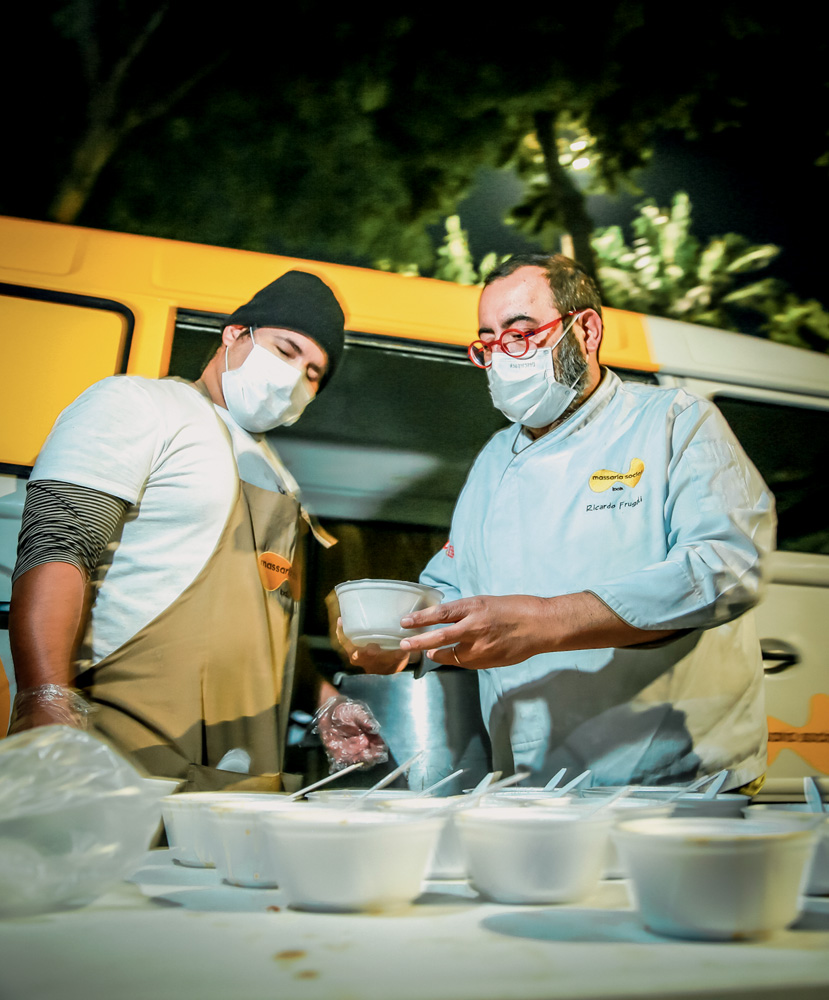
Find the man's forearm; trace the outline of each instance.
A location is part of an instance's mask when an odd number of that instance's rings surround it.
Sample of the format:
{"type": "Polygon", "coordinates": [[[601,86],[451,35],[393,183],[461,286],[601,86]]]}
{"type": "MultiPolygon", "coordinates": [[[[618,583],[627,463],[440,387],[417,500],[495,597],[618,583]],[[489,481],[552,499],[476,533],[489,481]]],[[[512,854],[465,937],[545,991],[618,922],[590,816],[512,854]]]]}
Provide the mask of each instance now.
{"type": "Polygon", "coordinates": [[[70,686],[74,679],[72,664],[85,617],[85,602],[86,580],[76,565],[55,562],[41,564],[30,569],[17,579],[13,587],[10,614],[10,642],[18,688],[22,690],[48,684],[70,686]]]}
{"type": "Polygon", "coordinates": [[[575,649],[625,647],[662,641],[673,635],[676,630],[644,630],[629,624],[620,617],[606,604],[590,591],[545,599],[549,616],[549,634],[553,641],[552,649],[575,649]]]}
{"type": "Polygon", "coordinates": [[[665,640],[673,634],[673,630],[643,630],[628,624],[591,592],[582,592],[548,598],[526,595],[480,596],[462,599],[412,613],[400,621],[404,628],[440,626],[402,640],[401,647],[405,651],[428,650],[428,657],[438,663],[478,669],[511,665],[539,654],[572,650],[634,646],[665,640]]]}

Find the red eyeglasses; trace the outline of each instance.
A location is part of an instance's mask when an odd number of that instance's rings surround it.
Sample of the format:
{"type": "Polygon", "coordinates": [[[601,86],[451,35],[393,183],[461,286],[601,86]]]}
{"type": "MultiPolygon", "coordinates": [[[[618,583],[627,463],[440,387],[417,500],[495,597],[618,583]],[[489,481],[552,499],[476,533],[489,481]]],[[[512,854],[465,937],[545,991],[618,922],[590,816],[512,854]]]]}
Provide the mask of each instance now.
{"type": "Polygon", "coordinates": [[[506,330],[495,340],[485,343],[480,339],[472,342],[468,348],[468,354],[470,361],[478,367],[485,369],[491,367],[491,355],[493,348],[497,346],[500,350],[512,357],[519,358],[525,356],[532,346],[530,339],[535,336],[552,330],[567,318],[577,314],[575,310],[557,318],[549,323],[532,330],[523,331],[511,328],[506,330]]]}

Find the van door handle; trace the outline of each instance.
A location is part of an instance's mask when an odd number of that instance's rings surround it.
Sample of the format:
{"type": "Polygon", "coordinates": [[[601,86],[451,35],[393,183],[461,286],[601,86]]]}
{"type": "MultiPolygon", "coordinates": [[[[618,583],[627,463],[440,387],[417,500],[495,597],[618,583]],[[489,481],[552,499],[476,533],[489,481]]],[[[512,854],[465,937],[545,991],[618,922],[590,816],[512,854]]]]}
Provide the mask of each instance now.
{"type": "Polygon", "coordinates": [[[765,638],[760,641],[762,656],[764,663],[764,672],[768,674],[781,672],[799,663],[801,659],[799,651],[791,644],[783,640],[772,638],[765,638]]]}

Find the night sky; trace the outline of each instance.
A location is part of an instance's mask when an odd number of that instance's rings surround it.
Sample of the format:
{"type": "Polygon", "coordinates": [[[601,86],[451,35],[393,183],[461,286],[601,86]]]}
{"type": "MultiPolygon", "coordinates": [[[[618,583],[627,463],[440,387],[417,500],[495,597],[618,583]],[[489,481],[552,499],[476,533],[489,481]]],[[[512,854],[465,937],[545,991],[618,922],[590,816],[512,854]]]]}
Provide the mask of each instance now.
{"type": "MultiPolygon", "coordinates": [[[[692,144],[675,133],[665,134],[657,143],[649,165],[633,177],[643,193],[589,197],[587,207],[597,227],[620,224],[631,239],[630,223],[638,203],[652,197],[660,206],[669,207],[675,191],[685,191],[691,199],[693,232],[701,242],[732,231],[756,243],[775,243],[783,251],[771,267],[758,273],[758,277],[770,275],[783,279],[803,298],[815,297],[829,307],[823,246],[829,215],[829,188],[826,182],[826,169],[812,165],[777,141],[771,145],[768,134],[760,136],[744,129],[733,129],[692,144]]],[[[477,189],[458,206],[463,226],[468,230],[472,254],[479,257],[492,250],[502,253],[537,248],[521,235],[499,221],[521,197],[520,183],[508,173],[488,170],[480,172],[477,189]]]]}
{"type": "MultiPolygon", "coordinates": [[[[452,132],[482,133],[493,147],[502,138],[500,116],[527,116],[527,108],[488,107],[489,93],[474,73],[450,73],[460,63],[503,83],[514,75],[529,87],[538,85],[550,53],[561,59],[560,73],[572,75],[571,113],[582,114],[578,98],[606,70],[611,93],[618,77],[619,100],[603,112],[614,122],[624,121],[626,137],[651,115],[655,79],[657,111],[685,96],[699,133],[725,120],[740,124],[692,142],[683,138],[682,113],[658,118],[675,129],[658,135],[650,164],[633,177],[643,193],[589,197],[588,210],[596,226],[623,225],[629,238],[636,205],[648,195],[667,208],[675,192],[685,190],[691,198],[694,234],[702,241],[732,231],[756,243],[774,242],[784,251],[770,269],[758,273],[784,278],[798,295],[829,303],[823,271],[824,230],[829,219],[826,168],[814,166],[815,157],[826,152],[826,35],[790,16],[773,23],[748,5],[722,1],[714,14],[680,18],[666,5],[637,2],[594,5],[589,18],[572,7],[491,21],[452,7],[435,16],[426,4],[414,15],[356,10],[320,22],[315,4],[299,2],[296,9],[316,33],[312,60],[302,45],[282,54],[268,74],[218,69],[173,108],[174,127],[166,130],[163,116],[128,134],[102,173],[76,223],[129,229],[180,238],[265,248],[265,237],[245,243],[254,207],[296,198],[302,212],[307,173],[302,163],[326,160],[302,134],[323,135],[348,167],[350,144],[341,141],[338,89],[346,80],[353,104],[361,74],[388,85],[389,103],[355,116],[353,133],[377,134],[377,176],[389,176],[399,161],[417,164],[403,176],[410,189],[427,185],[433,163],[418,161],[410,149],[450,159],[452,132]],[[226,196],[213,182],[198,187],[181,153],[195,150],[193,175],[206,163],[228,163],[240,173],[221,208],[228,221],[212,230],[198,225],[216,211],[210,197],[226,196]],[[245,160],[282,143],[286,152],[263,163],[260,176],[244,167],[245,160]],[[482,103],[441,102],[455,80],[482,103]],[[304,94],[318,94],[307,119],[291,116],[304,94]],[[634,26],[621,49],[615,49],[607,19],[620,30],[634,26]],[[421,149],[414,140],[431,131],[444,139],[421,149]],[[287,129],[262,139],[269,117],[287,129]],[[608,45],[602,62],[589,48],[591,29],[595,46],[608,45]],[[226,161],[215,156],[236,143],[241,149],[226,161]],[[560,50],[553,43],[582,37],[586,40],[560,50]],[[126,209],[108,212],[124,191],[126,209]],[[269,170],[279,178],[270,187],[260,182],[269,170]],[[497,71],[514,63],[516,72],[502,79],[497,71]],[[250,107],[263,117],[245,118],[238,110],[250,107]],[[305,82],[295,93],[288,87],[298,76],[305,82]],[[531,23],[542,33],[537,39],[527,32],[531,23]],[[535,68],[524,79],[517,67],[535,68]],[[492,135],[480,122],[496,122],[492,135]],[[418,115],[435,105],[435,115],[418,115]]],[[[93,11],[105,70],[118,53],[131,46],[145,15],[142,4],[111,5],[101,0],[56,0],[23,8],[23,38],[37,38],[40,60],[62,85],[50,88],[26,87],[8,103],[5,128],[10,151],[2,167],[10,175],[0,187],[0,212],[45,219],[58,181],[66,175],[72,146],[88,125],[87,67],[74,36],[83,37],[80,10],[93,11]]],[[[228,14],[221,33],[172,4],[152,44],[131,70],[114,125],[120,125],[133,99],[141,109],[180,83],[192,66],[203,70],[204,54],[233,56],[250,47],[250,16],[259,6],[240,0],[228,14]]],[[[457,206],[475,258],[534,246],[502,221],[523,198],[515,175],[481,167],[475,189],[457,206]]],[[[347,239],[333,240],[309,224],[300,244],[275,225],[267,250],[366,265],[380,253],[356,252],[347,239]]],[[[29,45],[9,46],[7,79],[25,79],[31,57],[29,45]]],[[[358,229],[364,216],[345,212],[334,236],[358,229]]],[[[366,177],[356,170],[350,200],[357,205],[366,177]]],[[[444,234],[439,222],[429,229],[436,247],[444,234]]],[[[401,228],[409,217],[401,195],[401,228]]]]}

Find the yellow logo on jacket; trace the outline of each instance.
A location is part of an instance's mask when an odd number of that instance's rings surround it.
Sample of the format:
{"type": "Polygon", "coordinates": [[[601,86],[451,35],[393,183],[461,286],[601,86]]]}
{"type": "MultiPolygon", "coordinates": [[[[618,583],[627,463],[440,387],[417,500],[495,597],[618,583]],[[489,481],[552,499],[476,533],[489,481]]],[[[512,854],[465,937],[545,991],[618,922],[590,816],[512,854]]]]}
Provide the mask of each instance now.
{"type": "Polygon", "coordinates": [[[598,493],[604,492],[618,483],[633,488],[637,486],[644,472],[644,462],[638,458],[633,458],[627,472],[618,472],[607,469],[601,469],[593,473],[589,479],[589,486],[592,491],[598,493]]]}
{"type": "Polygon", "coordinates": [[[267,551],[260,554],[258,558],[259,575],[264,589],[268,591],[277,590],[288,579],[291,568],[291,562],[271,551],[267,551]]]}

